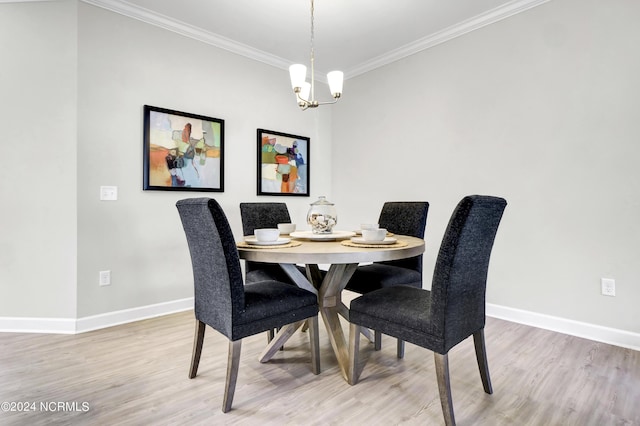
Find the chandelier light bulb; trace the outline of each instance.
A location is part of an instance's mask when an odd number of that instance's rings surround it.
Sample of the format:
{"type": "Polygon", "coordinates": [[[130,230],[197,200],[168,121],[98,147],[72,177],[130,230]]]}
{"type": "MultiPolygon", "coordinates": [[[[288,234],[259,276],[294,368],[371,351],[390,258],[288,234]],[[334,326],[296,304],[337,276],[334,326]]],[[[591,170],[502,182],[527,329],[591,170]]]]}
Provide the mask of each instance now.
{"type": "Polygon", "coordinates": [[[305,82],[306,78],[306,66],[301,64],[292,64],[289,68],[291,83],[294,90],[297,88],[301,88],[305,82]]]}
{"type": "Polygon", "coordinates": [[[331,94],[336,99],[340,97],[342,93],[343,87],[343,71],[330,71],[327,75],[328,82],[331,94]]]}

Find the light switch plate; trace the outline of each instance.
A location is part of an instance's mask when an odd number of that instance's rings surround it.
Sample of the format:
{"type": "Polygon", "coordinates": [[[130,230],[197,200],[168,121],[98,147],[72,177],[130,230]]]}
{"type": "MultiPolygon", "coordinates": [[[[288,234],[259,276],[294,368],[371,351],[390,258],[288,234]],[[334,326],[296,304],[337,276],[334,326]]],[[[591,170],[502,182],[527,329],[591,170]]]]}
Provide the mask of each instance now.
{"type": "Polygon", "coordinates": [[[117,200],[117,186],[101,186],[100,189],[100,200],[109,201],[113,201],[117,200]]]}

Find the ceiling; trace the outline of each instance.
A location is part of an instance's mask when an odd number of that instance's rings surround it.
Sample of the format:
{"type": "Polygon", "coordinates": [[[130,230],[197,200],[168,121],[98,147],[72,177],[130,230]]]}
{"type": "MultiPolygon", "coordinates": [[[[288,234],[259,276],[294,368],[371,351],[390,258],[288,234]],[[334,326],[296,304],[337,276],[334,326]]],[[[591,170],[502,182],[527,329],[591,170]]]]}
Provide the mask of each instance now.
{"type": "MultiPolygon", "coordinates": [[[[318,74],[337,69],[345,71],[345,78],[350,78],[546,2],[546,0],[315,0],[315,66],[318,74]]],[[[266,63],[285,69],[292,63],[309,64],[310,46],[310,0],[81,0],[89,3],[156,25],[266,63]]]]}

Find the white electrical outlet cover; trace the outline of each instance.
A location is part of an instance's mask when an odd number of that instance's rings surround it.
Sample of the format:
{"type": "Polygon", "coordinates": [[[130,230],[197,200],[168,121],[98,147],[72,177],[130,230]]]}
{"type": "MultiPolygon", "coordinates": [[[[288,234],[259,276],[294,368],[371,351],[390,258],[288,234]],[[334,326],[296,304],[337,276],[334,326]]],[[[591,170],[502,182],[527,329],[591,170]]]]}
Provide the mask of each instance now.
{"type": "Polygon", "coordinates": [[[110,279],[110,271],[100,271],[99,274],[99,285],[102,286],[106,286],[111,284],[110,279]]]}
{"type": "Polygon", "coordinates": [[[615,279],[603,278],[601,280],[601,291],[602,295],[609,296],[615,296],[615,279]]]}

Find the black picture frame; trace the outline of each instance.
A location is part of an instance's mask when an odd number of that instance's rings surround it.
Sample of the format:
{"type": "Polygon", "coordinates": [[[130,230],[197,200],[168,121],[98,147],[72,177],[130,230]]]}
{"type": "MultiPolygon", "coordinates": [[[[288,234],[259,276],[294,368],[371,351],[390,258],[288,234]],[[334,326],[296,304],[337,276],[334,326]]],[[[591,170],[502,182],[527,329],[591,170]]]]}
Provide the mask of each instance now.
{"type": "Polygon", "coordinates": [[[286,196],[309,196],[310,192],[310,138],[303,136],[263,129],[257,129],[257,195],[286,196]]]}
{"type": "Polygon", "coordinates": [[[224,120],[216,118],[152,106],[144,105],[143,122],[143,190],[179,191],[224,192],[224,120]]]}

